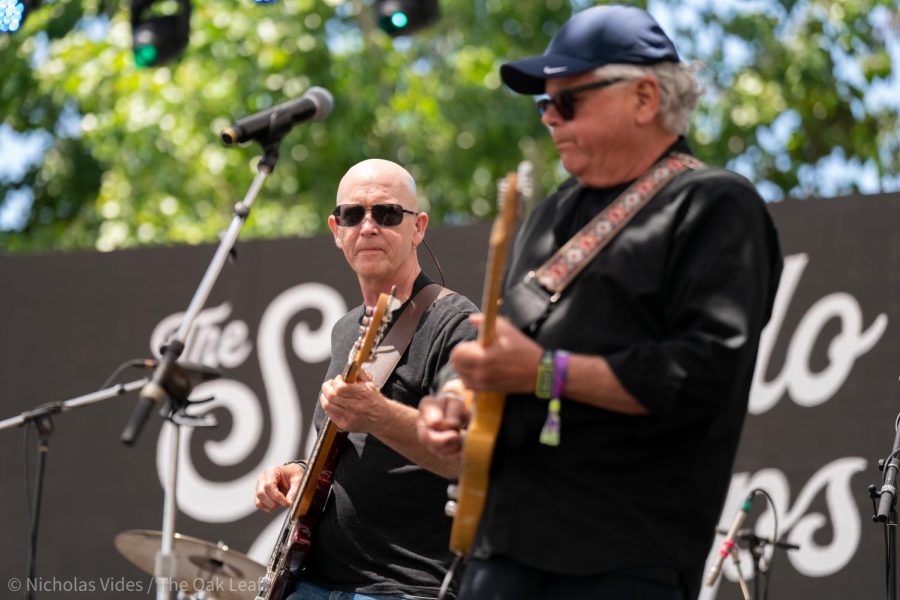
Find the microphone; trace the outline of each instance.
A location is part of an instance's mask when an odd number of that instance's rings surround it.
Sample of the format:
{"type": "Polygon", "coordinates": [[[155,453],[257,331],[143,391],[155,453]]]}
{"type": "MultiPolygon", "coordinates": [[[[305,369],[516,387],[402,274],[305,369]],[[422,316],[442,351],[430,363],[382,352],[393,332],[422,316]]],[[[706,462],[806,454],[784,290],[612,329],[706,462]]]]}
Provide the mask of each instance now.
{"type": "Polygon", "coordinates": [[[296,124],[308,120],[323,120],[330,115],[333,105],[333,97],[329,91],[321,87],[316,86],[311,88],[302,96],[243,118],[221,132],[221,138],[224,144],[229,145],[238,144],[253,140],[264,139],[273,135],[284,134],[296,124]]]}
{"type": "MultiPolygon", "coordinates": [[[[186,361],[177,361],[174,366],[164,387],[173,395],[183,397],[189,395],[193,387],[203,382],[213,380],[221,377],[220,371],[211,367],[186,361]]],[[[140,359],[138,366],[148,370],[155,370],[161,361],[154,359],[140,359]]]]}
{"type": "Polygon", "coordinates": [[[175,362],[176,354],[164,350],[163,360],[145,359],[137,365],[154,371],[153,377],[141,390],[138,401],[120,437],[121,441],[129,446],[134,444],[152,409],[169,396],[177,400],[185,401],[195,385],[201,382],[215,379],[221,376],[218,370],[205,366],[187,362],[175,362]]]}
{"type": "Polygon", "coordinates": [[[749,494],[736,514],[733,522],[727,534],[719,553],[708,574],[704,584],[711,587],[716,581],[721,571],[725,560],[731,553],[735,545],[735,540],[739,532],[746,520],[753,500],[756,494],[756,489],[749,494]]]}

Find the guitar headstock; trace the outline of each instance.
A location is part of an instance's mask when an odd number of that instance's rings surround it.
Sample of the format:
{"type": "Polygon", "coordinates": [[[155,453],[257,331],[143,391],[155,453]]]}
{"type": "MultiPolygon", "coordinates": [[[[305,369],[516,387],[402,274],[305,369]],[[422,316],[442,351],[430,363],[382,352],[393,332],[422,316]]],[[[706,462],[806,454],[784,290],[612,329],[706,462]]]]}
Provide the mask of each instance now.
{"type": "Polygon", "coordinates": [[[533,178],[533,164],[528,161],[521,161],[518,166],[517,171],[508,173],[504,178],[498,181],[498,201],[499,205],[498,216],[495,221],[491,236],[491,245],[495,246],[504,242],[511,234],[516,218],[520,213],[523,202],[531,198],[534,189],[533,178]]]}
{"type": "Polygon", "coordinates": [[[360,334],[353,346],[350,354],[348,367],[344,379],[349,382],[354,382],[363,363],[370,361],[374,350],[384,337],[386,330],[393,317],[393,313],[399,303],[394,296],[395,288],[392,288],[389,294],[381,293],[374,307],[365,307],[365,311],[360,328],[360,334]]]}
{"type": "Polygon", "coordinates": [[[532,162],[528,161],[521,161],[517,168],[517,178],[516,182],[519,198],[526,204],[531,201],[535,193],[534,174],[534,167],[532,162]]]}

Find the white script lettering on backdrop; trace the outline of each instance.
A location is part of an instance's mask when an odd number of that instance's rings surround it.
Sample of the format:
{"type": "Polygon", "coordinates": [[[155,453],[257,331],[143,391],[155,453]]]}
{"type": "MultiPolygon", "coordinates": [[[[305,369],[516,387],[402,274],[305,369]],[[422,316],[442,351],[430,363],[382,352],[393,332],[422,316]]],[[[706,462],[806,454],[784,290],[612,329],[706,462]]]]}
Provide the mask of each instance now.
{"type": "MultiPolygon", "coordinates": [[[[266,444],[265,456],[236,480],[223,482],[206,480],[191,463],[189,451],[191,431],[183,430],[179,460],[178,508],[193,518],[216,524],[240,519],[255,511],[252,499],[256,477],[262,469],[298,452],[303,430],[310,426],[302,414],[297,383],[291,373],[286,352],[288,335],[296,358],[315,364],[330,358],[330,328],[347,310],[345,301],[333,288],[311,282],[290,288],[276,297],[265,309],[255,341],[266,397],[261,401],[250,387],[236,380],[222,379],[201,384],[194,390],[194,397],[216,396],[210,407],[223,407],[233,415],[233,426],[226,439],[205,443],[203,450],[213,465],[230,466],[242,463],[259,444],[266,444]],[[300,311],[310,309],[321,312],[321,325],[314,330],[302,320],[288,333],[287,326],[300,311]],[[267,441],[262,439],[266,407],[272,433],[267,441]]],[[[770,322],[763,334],[749,405],[750,415],[761,415],[773,409],[786,395],[800,407],[818,407],[832,398],[849,376],[857,359],[871,350],[883,336],[889,318],[879,312],[866,327],[863,310],[855,297],[845,292],[832,292],[809,305],[793,332],[783,331],[784,321],[809,261],[806,253],[785,257],[785,266],[770,322]],[[835,320],[840,323],[840,332],[829,342],[827,368],[814,373],[810,365],[811,354],[826,324],[835,320]],[[774,347],[779,338],[787,349],[784,364],[774,379],[765,379],[774,347]]],[[[777,468],[761,469],[755,473],[735,472],[719,525],[726,527],[751,488],[764,488],[775,501],[780,530],[786,540],[802,546],[787,558],[797,571],[809,577],[825,577],[845,567],[860,545],[861,519],[850,485],[852,476],[866,468],[866,460],[855,455],[835,459],[822,466],[793,497],[786,475],[777,468]],[[807,511],[818,494],[824,494],[828,514],[807,511]],[[833,533],[828,544],[817,544],[813,534],[829,524],[833,533]]],[[[200,313],[182,356],[187,360],[215,367],[236,368],[252,356],[253,344],[249,327],[240,319],[231,319],[232,305],[224,303],[200,313]]],[[[266,558],[281,519],[275,519],[258,537],[248,554],[258,560],[266,558]]],[[[154,352],[177,328],[183,315],[175,314],[163,319],[153,332],[151,343],[154,352]]],[[[168,424],[162,431],[157,446],[157,466],[162,482],[170,432],[168,424]]],[[[769,536],[772,524],[771,509],[766,509],[756,521],[758,535],[769,536]]],[[[699,600],[714,600],[719,585],[702,590],[699,600]]],[[[736,581],[735,568],[726,562],[725,579],[736,581]]],[[[744,573],[749,574],[751,565],[744,556],[744,573]]]]}
{"type": "Polygon", "coordinates": [[[812,407],[828,401],[846,380],[856,360],[862,355],[870,351],[883,335],[889,321],[886,314],[879,314],[867,329],[863,330],[863,315],[858,301],[852,295],[840,292],[827,295],[816,302],[806,311],[791,338],[784,366],[778,376],[767,383],[765,376],[773,347],[780,336],[785,315],[809,260],[807,254],[797,254],[786,257],[778,292],[770,321],[762,335],[749,406],[749,413],[758,415],[772,409],[788,390],[791,398],[799,406],[812,407]],[[832,340],[828,350],[829,366],[819,373],[813,373],[808,366],[812,350],[824,327],[832,319],[839,319],[842,331],[832,340]]]}
{"type": "MultiPolygon", "coordinates": [[[[749,403],[749,414],[760,415],[772,410],[787,394],[796,405],[809,408],[821,405],[833,398],[849,376],[857,359],[871,350],[883,336],[888,323],[887,315],[880,312],[865,329],[863,311],[856,297],[844,292],[830,293],[812,304],[804,313],[790,339],[784,365],[777,376],[768,382],[765,377],[776,341],[787,336],[782,331],[784,320],[809,261],[807,254],[785,256],[784,268],[770,321],[763,333],[749,403]],[[812,351],[827,322],[837,319],[842,329],[831,341],[827,352],[828,366],[816,374],[809,368],[812,351]]],[[[761,488],[771,496],[777,512],[780,538],[800,546],[799,550],[787,552],[787,559],[799,573],[811,577],[823,577],[834,574],[847,565],[859,547],[861,535],[861,517],[851,483],[852,476],[867,469],[867,461],[862,457],[848,456],[833,460],[820,468],[809,480],[792,503],[788,478],[777,468],[762,469],[754,474],[740,472],[734,473],[720,521],[720,528],[726,528],[752,489],[761,488]],[[815,497],[824,492],[828,515],[807,512],[815,497]],[[832,533],[829,543],[817,544],[814,534],[829,526],[832,533]]],[[[754,527],[756,534],[762,537],[772,536],[773,516],[768,506],[759,516],[754,527]]],[[[721,579],[712,587],[704,587],[698,600],[714,600],[721,579]]],[[[746,552],[741,552],[741,568],[745,578],[749,578],[753,566],[746,552]]],[[[728,561],[723,571],[724,578],[733,582],[738,580],[736,568],[728,561]]],[[[707,562],[707,571],[721,543],[720,535],[707,562]]]]}
{"type": "MultiPolygon", "coordinates": [[[[257,355],[266,395],[261,401],[245,383],[225,378],[197,385],[192,395],[199,398],[213,396],[216,400],[204,405],[204,409],[222,407],[232,415],[232,427],[225,439],[206,442],[203,448],[205,455],[212,463],[223,467],[241,464],[259,444],[266,444],[265,454],[259,462],[247,468],[244,475],[231,481],[211,481],[204,478],[192,463],[189,450],[192,432],[190,428],[182,428],[178,467],[177,500],[179,510],[195,519],[212,523],[232,522],[254,512],[253,494],[257,477],[265,467],[283,462],[288,457],[296,456],[306,423],[302,412],[297,383],[292,375],[286,352],[286,337],[290,338],[290,346],[297,358],[309,363],[318,363],[330,358],[330,332],[335,322],[347,312],[347,305],[341,295],[331,287],[317,283],[307,283],[292,287],[278,295],[265,309],[256,339],[257,355]],[[314,331],[306,321],[300,321],[288,332],[288,324],[300,311],[312,309],[322,314],[321,324],[314,331]],[[272,430],[268,439],[262,439],[266,409],[272,430]]],[[[188,360],[213,366],[237,367],[252,354],[248,325],[238,320],[227,321],[233,308],[227,303],[201,311],[187,341],[183,356],[188,360]]],[[[175,314],[162,320],[150,338],[154,350],[177,329],[183,315],[175,314]]],[[[161,431],[157,446],[157,466],[161,484],[164,480],[172,426],[166,424],[161,431]]]]}

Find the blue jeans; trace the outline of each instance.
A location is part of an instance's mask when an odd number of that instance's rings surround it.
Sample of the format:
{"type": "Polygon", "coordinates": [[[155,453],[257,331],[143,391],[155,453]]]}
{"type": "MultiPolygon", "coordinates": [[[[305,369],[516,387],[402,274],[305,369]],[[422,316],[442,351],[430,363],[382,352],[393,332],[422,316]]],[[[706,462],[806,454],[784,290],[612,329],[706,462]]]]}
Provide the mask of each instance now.
{"type": "Polygon", "coordinates": [[[291,594],[285,600],[427,600],[425,596],[405,595],[368,594],[355,592],[334,591],[323,588],[305,581],[301,581],[291,594]]]}

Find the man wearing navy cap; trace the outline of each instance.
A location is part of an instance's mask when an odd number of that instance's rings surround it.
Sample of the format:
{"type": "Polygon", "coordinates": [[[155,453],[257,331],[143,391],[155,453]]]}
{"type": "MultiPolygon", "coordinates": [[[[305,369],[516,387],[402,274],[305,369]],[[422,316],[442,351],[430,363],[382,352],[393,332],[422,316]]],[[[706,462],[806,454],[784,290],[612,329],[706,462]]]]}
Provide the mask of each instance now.
{"type": "MultiPolygon", "coordinates": [[[[513,245],[495,342],[486,349],[475,342],[460,343],[450,356],[453,369],[469,389],[505,392],[505,411],[493,458],[488,495],[460,593],[460,600],[599,599],[686,600],[696,598],[727,489],[748,399],[760,334],[770,315],[782,264],[777,235],[762,199],[744,177],[694,160],[684,137],[701,91],[690,67],[682,63],[673,44],[649,13],[632,6],[597,6],[574,15],[556,34],[543,55],[510,62],[501,66],[502,81],[517,93],[537,95],[537,108],[571,177],[526,218],[513,245]]],[[[420,403],[419,436],[437,454],[459,457],[467,410],[454,394],[443,392],[420,403]]]]}

